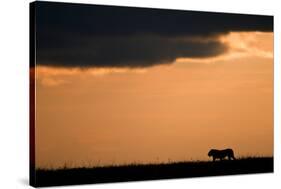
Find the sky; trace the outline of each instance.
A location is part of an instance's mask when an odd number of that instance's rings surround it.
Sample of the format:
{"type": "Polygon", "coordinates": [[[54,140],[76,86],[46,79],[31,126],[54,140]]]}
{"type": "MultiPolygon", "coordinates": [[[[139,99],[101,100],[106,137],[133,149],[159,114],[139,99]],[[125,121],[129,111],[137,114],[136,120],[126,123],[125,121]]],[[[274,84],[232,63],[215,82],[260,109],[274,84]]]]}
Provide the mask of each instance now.
{"type": "Polygon", "coordinates": [[[266,16],[167,10],[72,4],[37,2],[35,11],[36,19],[35,29],[36,37],[36,65],[35,69],[36,91],[35,140],[36,158],[36,167],[57,167],[66,165],[70,167],[85,166],[97,166],[134,163],[157,163],[175,161],[208,160],[207,152],[212,148],[232,148],[237,156],[273,156],[273,16],[266,16]]]}

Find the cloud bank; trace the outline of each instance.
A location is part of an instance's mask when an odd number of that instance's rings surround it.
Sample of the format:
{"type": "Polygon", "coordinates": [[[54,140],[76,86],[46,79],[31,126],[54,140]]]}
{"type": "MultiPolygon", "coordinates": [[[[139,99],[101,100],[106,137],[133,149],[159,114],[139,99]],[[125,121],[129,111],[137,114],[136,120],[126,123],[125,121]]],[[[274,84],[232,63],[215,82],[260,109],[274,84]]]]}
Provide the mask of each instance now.
{"type": "Polygon", "coordinates": [[[75,4],[54,3],[44,2],[36,2],[36,56],[37,64],[46,66],[61,67],[68,67],[72,68],[77,67],[85,68],[92,67],[126,67],[130,68],[147,67],[160,64],[167,64],[171,63],[178,58],[204,58],[217,56],[226,52],[228,48],[227,45],[219,40],[219,36],[234,31],[273,31],[273,17],[269,16],[265,16],[234,14],[229,14],[202,12],[136,8],[75,4]]]}

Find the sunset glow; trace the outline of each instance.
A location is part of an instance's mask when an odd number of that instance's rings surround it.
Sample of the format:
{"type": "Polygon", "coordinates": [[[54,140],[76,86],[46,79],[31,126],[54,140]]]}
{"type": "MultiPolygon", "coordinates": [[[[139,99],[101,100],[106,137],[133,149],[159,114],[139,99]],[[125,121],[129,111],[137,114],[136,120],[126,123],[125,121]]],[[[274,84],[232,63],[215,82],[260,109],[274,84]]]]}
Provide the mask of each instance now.
{"type": "Polygon", "coordinates": [[[246,156],[250,155],[267,156],[273,156],[273,32],[231,32],[217,36],[219,41],[227,46],[227,51],[216,56],[208,57],[178,58],[171,63],[138,68],[120,67],[93,67],[85,68],[59,67],[40,65],[36,67],[36,167],[55,167],[67,164],[71,166],[124,164],[136,162],[140,163],[191,160],[206,160],[208,150],[213,147],[222,148],[232,147],[237,152],[237,156],[246,156]]]}

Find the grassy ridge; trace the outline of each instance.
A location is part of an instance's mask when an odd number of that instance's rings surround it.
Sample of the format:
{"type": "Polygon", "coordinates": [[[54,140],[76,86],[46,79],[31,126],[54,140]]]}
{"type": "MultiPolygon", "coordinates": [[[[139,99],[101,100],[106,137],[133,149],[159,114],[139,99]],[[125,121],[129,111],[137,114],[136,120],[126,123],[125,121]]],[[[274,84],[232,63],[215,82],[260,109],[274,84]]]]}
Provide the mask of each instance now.
{"type": "Polygon", "coordinates": [[[164,179],[177,178],[200,177],[206,176],[229,175],[241,174],[258,173],[266,173],[273,172],[273,157],[253,157],[249,158],[245,158],[232,161],[227,160],[214,162],[207,161],[183,162],[177,162],[162,164],[135,164],[119,166],[112,166],[89,168],[79,168],[48,170],[40,169],[36,170],[36,182],[35,186],[44,186],[67,185],[79,184],[102,183],[112,182],[133,181],[145,180],[164,179]]]}

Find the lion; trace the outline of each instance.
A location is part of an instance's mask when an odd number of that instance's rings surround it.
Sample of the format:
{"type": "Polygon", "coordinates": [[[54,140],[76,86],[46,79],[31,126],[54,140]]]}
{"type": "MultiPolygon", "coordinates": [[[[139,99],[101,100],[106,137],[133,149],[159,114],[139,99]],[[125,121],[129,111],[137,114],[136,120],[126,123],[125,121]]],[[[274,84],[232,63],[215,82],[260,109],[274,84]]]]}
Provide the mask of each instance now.
{"type": "Polygon", "coordinates": [[[217,158],[218,159],[222,161],[225,157],[228,157],[229,160],[233,159],[233,160],[237,159],[234,157],[234,153],[232,149],[228,148],[229,149],[219,150],[215,149],[211,149],[208,154],[209,157],[213,156],[212,157],[214,162],[217,158]]]}

